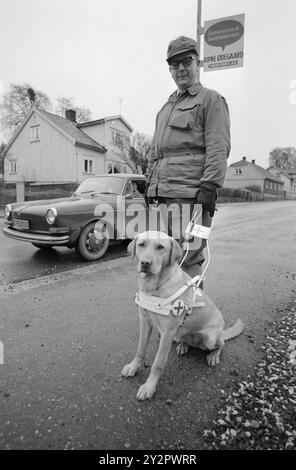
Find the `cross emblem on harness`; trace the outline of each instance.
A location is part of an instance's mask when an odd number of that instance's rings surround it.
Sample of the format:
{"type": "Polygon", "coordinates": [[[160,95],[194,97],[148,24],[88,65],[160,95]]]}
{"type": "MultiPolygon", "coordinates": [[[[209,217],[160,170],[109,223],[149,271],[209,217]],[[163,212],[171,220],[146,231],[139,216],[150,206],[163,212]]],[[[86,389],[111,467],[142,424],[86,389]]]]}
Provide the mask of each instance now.
{"type": "Polygon", "coordinates": [[[179,316],[183,313],[185,306],[184,301],[180,299],[177,299],[173,304],[172,308],[172,312],[174,316],[179,316]]]}

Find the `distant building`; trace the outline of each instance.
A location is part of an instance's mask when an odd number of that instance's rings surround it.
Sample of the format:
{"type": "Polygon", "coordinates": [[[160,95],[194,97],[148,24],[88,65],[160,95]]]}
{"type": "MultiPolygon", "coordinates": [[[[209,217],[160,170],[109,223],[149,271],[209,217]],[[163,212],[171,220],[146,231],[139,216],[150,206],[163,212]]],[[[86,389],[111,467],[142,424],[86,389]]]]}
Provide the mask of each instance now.
{"type": "Polygon", "coordinates": [[[33,107],[30,113],[11,139],[4,151],[4,181],[9,182],[29,182],[44,183],[48,182],[61,183],[78,183],[90,176],[102,173],[126,171],[126,166],[120,158],[116,144],[122,139],[128,140],[133,129],[120,115],[104,118],[99,120],[81,124],[76,123],[76,113],[72,110],[67,110],[65,118],[33,107]]]}
{"type": "Polygon", "coordinates": [[[284,182],[278,177],[255,163],[255,160],[249,161],[244,156],[241,160],[230,165],[227,169],[224,185],[224,187],[230,188],[253,189],[257,188],[262,194],[264,199],[276,199],[285,197],[284,190],[284,182]]]}
{"type": "Polygon", "coordinates": [[[294,167],[292,168],[286,169],[285,171],[289,176],[292,180],[292,190],[293,198],[296,198],[296,167],[294,167]]]}
{"type": "Polygon", "coordinates": [[[286,169],[285,170],[270,166],[267,170],[279,178],[283,181],[283,189],[286,193],[286,198],[289,199],[296,199],[296,168],[286,169]]]}
{"type": "Polygon", "coordinates": [[[115,116],[107,117],[101,119],[79,124],[78,123],[78,128],[84,132],[90,137],[96,141],[101,143],[107,150],[106,157],[106,164],[105,173],[130,172],[130,170],[120,156],[120,152],[119,148],[125,144],[128,143],[133,129],[125,119],[120,115],[115,116]]]}

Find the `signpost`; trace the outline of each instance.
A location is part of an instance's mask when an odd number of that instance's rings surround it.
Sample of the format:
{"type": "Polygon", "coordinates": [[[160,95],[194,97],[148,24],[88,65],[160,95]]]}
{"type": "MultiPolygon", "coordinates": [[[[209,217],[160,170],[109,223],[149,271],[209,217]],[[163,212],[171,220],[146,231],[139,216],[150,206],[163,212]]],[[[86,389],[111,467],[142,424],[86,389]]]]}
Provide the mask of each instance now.
{"type": "Polygon", "coordinates": [[[224,70],[227,69],[241,67],[243,66],[244,50],[244,14],[241,14],[233,16],[205,22],[204,27],[204,71],[224,70]]]}
{"type": "Polygon", "coordinates": [[[244,52],[244,14],[240,14],[205,22],[203,28],[201,25],[201,0],[198,0],[197,13],[197,40],[199,51],[200,52],[201,35],[204,34],[204,60],[200,60],[200,66],[203,67],[205,72],[235,68],[243,66],[244,52]]]}

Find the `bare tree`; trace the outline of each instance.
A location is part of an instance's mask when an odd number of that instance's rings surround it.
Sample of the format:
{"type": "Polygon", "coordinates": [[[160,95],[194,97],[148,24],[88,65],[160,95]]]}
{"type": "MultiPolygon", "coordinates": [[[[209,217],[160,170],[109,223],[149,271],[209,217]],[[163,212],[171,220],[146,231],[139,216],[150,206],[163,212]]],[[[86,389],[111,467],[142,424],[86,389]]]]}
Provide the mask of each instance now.
{"type": "Polygon", "coordinates": [[[3,152],[5,148],[5,145],[3,141],[0,145],[0,176],[2,175],[3,177],[4,171],[4,157],[3,152]]]}
{"type": "Polygon", "coordinates": [[[135,157],[137,166],[140,167],[143,174],[147,174],[146,173],[148,165],[148,159],[151,147],[152,139],[151,137],[146,135],[146,134],[135,131],[131,137],[131,147],[135,149],[136,153],[135,157]]]}
{"type": "Polygon", "coordinates": [[[133,150],[130,144],[130,139],[123,136],[120,136],[116,141],[115,145],[117,150],[117,155],[122,161],[129,169],[132,173],[137,173],[137,168],[135,160],[134,149],[133,150]]]}
{"type": "Polygon", "coordinates": [[[294,147],[289,147],[283,148],[277,147],[271,151],[269,155],[269,164],[277,168],[284,169],[288,169],[292,167],[296,167],[296,148],[294,147]]]}
{"type": "Polygon", "coordinates": [[[53,108],[52,107],[50,100],[46,94],[38,90],[32,88],[30,84],[27,83],[23,85],[17,84],[11,84],[8,91],[3,96],[1,102],[0,125],[5,134],[8,139],[24,120],[27,116],[31,109],[33,104],[37,108],[49,111],[53,108]]]}
{"type": "Polygon", "coordinates": [[[55,109],[55,112],[59,115],[63,117],[65,117],[65,112],[67,109],[71,109],[76,111],[76,120],[79,124],[80,123],[86,122],[91,120],[91,112],[88,108],[76,106],[74,98],[59,97],[58,99],[57,97],[57,105],[55,109]]]}
{"type": "Polygon", "coordinates": [[[145,174],[147,169],[148,161],[148,155],[150,150],[151,142],[151,138],[144,134],[145,133],[134,132],[129,139],[121,138],[116,141],[116,146],[118,149],[118,154],[123,162],[124,162],[133,173],[140,173],[145,174]]]}

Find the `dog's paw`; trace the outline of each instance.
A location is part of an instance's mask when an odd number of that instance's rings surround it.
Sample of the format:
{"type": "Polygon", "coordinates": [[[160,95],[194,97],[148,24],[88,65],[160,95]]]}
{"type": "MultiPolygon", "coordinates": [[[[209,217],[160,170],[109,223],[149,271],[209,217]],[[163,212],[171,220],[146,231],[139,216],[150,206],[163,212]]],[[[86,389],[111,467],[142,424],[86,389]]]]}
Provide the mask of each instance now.
{"type": "Polygon", "coordinates": [[[219,358],[220,354],[220,350],[213,350],[215,351],[211,351],[207,356],[207,362],[210,367],[212,367],[218,365],[220,361],[219,358]]]}
{"type": "Polygon", "coordinates": [[[179,343],[176,348],[176,351],[179,356],[181,356],[187,354],[189,349],[189,345],[185,343],[179,343]]]}
{"type": "Polygon", "coordinates": [[[124,366],[121,372],[121,375],[125,377],[133,377],[136,373],[139,367],[134,361],[124,366]]]}
{"type": "Polygon", "coordinates": [[[150,399],[154,394],[157,388],[146,383],[145,383],[139,387],[137,394],[137,399],[139,400],[143,400],[150,399]]]}

